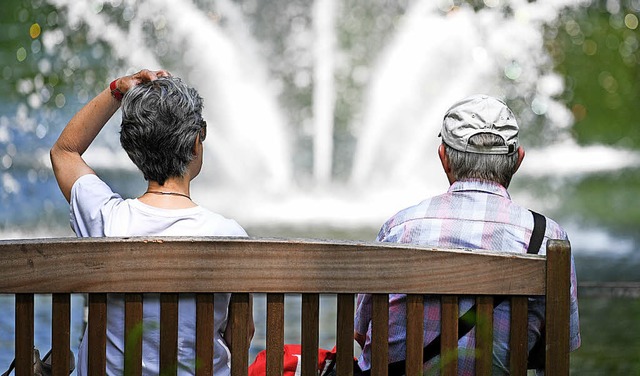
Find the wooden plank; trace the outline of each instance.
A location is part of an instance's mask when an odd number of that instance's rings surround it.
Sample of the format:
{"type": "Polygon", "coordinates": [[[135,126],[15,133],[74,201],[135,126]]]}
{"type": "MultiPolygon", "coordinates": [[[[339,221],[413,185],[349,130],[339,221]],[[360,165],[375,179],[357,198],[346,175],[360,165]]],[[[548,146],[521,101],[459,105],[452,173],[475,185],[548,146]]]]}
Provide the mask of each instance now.
{"type": "Polygon", "coordinates": [[[33,359],[34,337],[34,294],[16,294],[15,299],[15,367],[15,376],[33,376],[33,359]]]}
{"type": "Polygon", "coordinates": [[[406,306],[407,310],[407,320],[406,339],[407,343],[406,358],[406,375],[417,375],[422,374],[423,364],[424,323],[424,299],[423,295],[413,294],[409,294],[407,298],[406,306]]]}
{"type": "Polygon", "coordinates": [[[51,362],[53,374],[60,375],[68,375],[71,367],[69,356],[70,354],[70,320],[71,322],[70,311],[71,307],[70,302],[70,294],[59,294],[52,294],[52,343],[51,362]]]}
{"type": "Polygon", "coordinates": [[[160,371],[162,375],[177,375],[178,337],[178,294],[170,293],[160,294],[160,371]]]}
{"type": "Polygon", "coordinates": [[[510,374],[514,376],[526,376],[527,372],[528,344],[528,297],[512,297],[511,300],[510,338],[510,374]]]}
{"type": "Polygon", "coordinates": [[[319,333],[319,294],[302,294],[301,321],[301,347],[302,351],[301,362],[301,376],[317,376],[319,333]]]}
{"type": "Polygon", "coordinates": [[[493,298],[490,296],[478,296],[476,299],[477,310],[476,325],[476,354],[475,375],[489,375],[492,373],[493,335],[493,298]]]}
{"type": "Polygon", "coordinates": [[[354,350],[353,346],[354,340],[354,310],[355,306],[354,299],[354,294],[338,294],[337,299],[337,309],[336,352],[336,375],[353,376],[353,368],[354,350]]]}
{"type": "Polygon", "coordinates": [[[125,351],[124,374],[136,376],[142,375],[142,344],[143,324],[142,320],[143,316],[143,294],[132,293],[124,295],[125,305],[125,351]]]}
{"type": "Polygon", "coordinates": [[[266,375],[282,375],[284,367],[283,362],[284,336],[284,294],[276,293],[271,294],[267,294],[266,341],[266,375]]]}
{"type": "Polygon", "coordinates": [[[362,292],[387,293],[402,291],[406,293],[467,294],[477,295],[503,293],[513,295],[544,295],[544,257],[536,255],[518,255],[501,253],[433,250],[407,245],[379,243],[265,240],[258,239],[190,238],[163,239],[155,238],[102,238],[70,239],[40,241],[0,241],[0,293],[32,292],[37,293],[70,292],[213,292],[342,293],[362,292]],[[459,270],[474,270],[475,278],[459,278],[459,270]],[[332,261],[332,268],[324,267],[327,259],[332,261]],[[430,265],[430,272],[425,274],[423,265],[430,265]]]}
{"type": "Polygon", "coordinates": [[[214,326],[214,295],[209,293],[200,293],[196,295],[196,376],[213,376],[213,360],[214,326]]]}
{"type": "Polygon", "coordinates": [[[570,332],[569,324],[570,288],[571,249],[569,243],[564,241],[549,240],[547,245],[546,306],[546,338],[545,371],[548,376],[569,375],[569,354],[570,332]]]}
{"type": "Polygon", "coordinates": [[[387,294],[373,294],[372,299],[372,322],[371,337],[371,376],[386,376],[388,373],[388,346],[389,328],[388,324],[389,320],[389,298],[387,294]]]}
{"type": "Polygon", "coordinates": [[[232,327],[231,358],[231,376],[246,376],[248,371],[248,352],[249,348],[248,333],[248,329],[247,325],[250,313],[250,298],[249,294],[242,293],[238,294],[232,294],[229,309],[229,314],[232,327]]]}
{"type": "Polygon", "coordinates": [[[458,347],[458,317],[459,313],[458,298],[455,296],[446,295],[441,297],[441,358],[442,376],[457,375],[458,347]]]}
{"type": "Polygon", "coordinates": [[[88,338],[88,374],[93,375],[100,375],[105,374],[106,368],[106,328],[107,320],[106,316],[107,312],[107,294],[89,294],[88,299],[88,306],[89,310],[88,317],[88,328],[87,332],[88,338]]]}

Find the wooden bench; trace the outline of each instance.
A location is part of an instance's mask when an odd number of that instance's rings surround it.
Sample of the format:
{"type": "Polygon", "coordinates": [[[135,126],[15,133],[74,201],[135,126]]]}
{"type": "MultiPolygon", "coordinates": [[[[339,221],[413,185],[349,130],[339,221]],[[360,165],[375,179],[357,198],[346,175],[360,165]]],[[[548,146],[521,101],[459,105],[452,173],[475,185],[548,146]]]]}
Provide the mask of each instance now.
{"type": "MultiPolygon", "coordinates": [[[[527,362],[527,296],[546,295],[546,375],[569,375],[569,289],[570,247],[568,242],[552,240],[547,244],[547,256],[456,250],[440,250],[393,244],[305,240],[205,238],[99,238],[85,239],[65,238],[0,241],[0,294],[15,294],[15,339],[16,375],[30,375],[34,337],[34,294],[52,294],[52,356],[54,375],[67,375],[70,343],[70,294],[88,293],[89,318],[90,374],[103,374],[105,366],[106,293],[125,293],[126,331],[131,330],[142,318],[142,292],[161,292],[161,369],[169,369],[176,362],[177,304],[179,293],[197,293],[197,356],[203,366],[197,369],[197,375],[211,375],[213,292],[234,292],[231,303],[234,341],[232,348],[232,375],[246,375],[249,362],[246,327],[234,323],[242,323],[249,313],[249,293],[266,293],[266,342],[268,375],[282,375],[282,351],[284,340],[284,294],[302,294],[301,361],[303,375],[316,375],[319,331],[319,294],[337,294],[337,375],[352,375],[354,298],[356,293],[374,293],[372,332],[372,375],[387,375],[388,293],[408,293],[407,375],[422,374],[423,294],[441,295],[442,309],[442,354],[455,352],[457,346],[458,296],[477,295],[478,314],[488,319],[478,320],[476,375],[490,375],[491,371],[493,296],[506,295],[511,301],[512,311],[510,367],[512,375],[525,375],[527,362]]],[[[125,350],[133,361],[126,365],[126,374],[140,375],[141,343],[125,350]]],[[[444,364],[442,375],[456,375],[456,360],[444,364]]]]}

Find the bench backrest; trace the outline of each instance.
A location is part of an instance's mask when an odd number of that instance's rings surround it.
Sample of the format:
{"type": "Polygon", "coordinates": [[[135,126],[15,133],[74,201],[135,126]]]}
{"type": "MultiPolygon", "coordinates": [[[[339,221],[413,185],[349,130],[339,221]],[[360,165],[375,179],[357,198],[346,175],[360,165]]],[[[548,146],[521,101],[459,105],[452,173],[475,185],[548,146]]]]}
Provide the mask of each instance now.
{"type": "MultiPolygon", "coordinates": [[[[55,375],[67,375],[70,325],[70,293],[87,293],[89,310],[90,374],[102,374],[105,366],[106,293],[125,293],[125,334],[142,321],[142,294],[148,292],[161,293],[161,369],[170,369],[176,362],[178,293],[196,293],[197,315],[197,358],[202,360],[197,375],[211,375],[213,324],[213,292],[234,292],[230,307],[234,341],[232,345],[232,375],[246,375],[249,361],[246,328],[242,323],[249,314],[249,293],[267,293],[266,325],[267,375],[282,375],[282,350],[284,342],[284,294],[302,294],[302,375],[316,375],[319,332],[319,294],[337,294],[337,375],[351,375],[353,363],[353,336],[354,296],[358,293],[374,293],[372,328],[372,375],[387,375],[388,293],[407,293],[407,375],[422,374],[423,295],[440,295],[442,310],[441,354],[457,352],[458,296],[475,295],[479,314],[487,319],[478,320],[476,331],[477,352],[476,374],[491,375],[493,296],[506,295],[511,301],[510,367],[512,375],[526,375],[527,355],[527,296],[544,295],[546,300],[546,371],[548,375],[569,373],[569,333],[570,247],[568,242],[552,240],[547,243],[547,256],[457,250],[439,250],[396,244],[301,240],[218,238],[67,238],[0,241],[0,294],[15,294],[16,309],[15,342],[17,375],[31,375],[34,334],[33,294],[52,294],[52,359],[55,375]]],[[[141,342],[127,349],[127,374],[140,374],[141,342]]],[[[456,360],[444,364],[442,375],[457,375],[456,360]]]]}

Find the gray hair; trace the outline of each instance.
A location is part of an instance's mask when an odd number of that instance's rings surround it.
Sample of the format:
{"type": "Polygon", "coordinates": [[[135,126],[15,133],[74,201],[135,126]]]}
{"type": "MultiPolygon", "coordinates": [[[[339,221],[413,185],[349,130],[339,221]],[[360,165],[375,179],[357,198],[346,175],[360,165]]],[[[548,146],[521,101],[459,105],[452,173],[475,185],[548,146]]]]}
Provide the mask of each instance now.
{"type": "MultiPolygon", "coordinates": [[[[482,154],[458,151],[449,146],[445,143],[445,150],[453,176],[456,180],[473,179],[486,180],[496,182],[507,188],[515,171],[516,166],[518,159],[518,153],[513,153],[510,155],[498,155],[482,154]]],[[[469,138],[469,144],[482,147],[501,146],[505,144],[502,137],[489,133],[480,133],[469,138]]]]}
{"type": "Polygon", "coordinates": [[[135,165],[140,169],[147,181],[156,181],[162,186],[169,177],[181,177],[185,175],[189,164],[195,156],[193,150],[196,138],[205,125],[202,116],[203,100],[196,90],[187,86],[177,77],[167,77],[134,86],[124,96],[122,102],[122,120],[120,136],[121,145],[135,165]]]}

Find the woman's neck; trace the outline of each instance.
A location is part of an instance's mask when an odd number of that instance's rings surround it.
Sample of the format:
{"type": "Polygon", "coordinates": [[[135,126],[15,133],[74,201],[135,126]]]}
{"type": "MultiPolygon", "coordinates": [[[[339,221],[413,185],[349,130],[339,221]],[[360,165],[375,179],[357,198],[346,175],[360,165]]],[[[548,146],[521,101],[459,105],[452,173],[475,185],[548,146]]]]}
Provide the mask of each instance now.
{"type": "Polygon", "coordinates": [[[191,199],[190,194],[190,187],[189,180],[185,179],[172,178],[165,181],[163,185],[161,185],[157,182],[153,181],[149,181],[147,191],[137,199],[142,202],[151,206],[167,209],[180,209],[189,208],[197,206],[191,199]]]}

